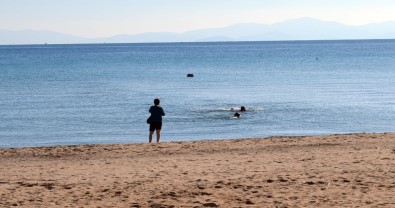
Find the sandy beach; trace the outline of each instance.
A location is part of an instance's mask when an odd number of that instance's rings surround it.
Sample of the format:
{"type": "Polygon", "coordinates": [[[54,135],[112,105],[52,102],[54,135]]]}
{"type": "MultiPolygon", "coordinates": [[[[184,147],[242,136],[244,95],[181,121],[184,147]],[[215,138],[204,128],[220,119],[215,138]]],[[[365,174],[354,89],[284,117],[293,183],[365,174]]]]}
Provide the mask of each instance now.
{"type": "Polygon", "coordinates": [[[157,144],[92,145],[0,149],[0,207],[11,207],[15,206],[26,207],[395,207],[395,133],[382,133],[378,134],[357,134],[299,137],[275,137],[260,139],[245,139],[190,142],[165,142],[157,144]]]}

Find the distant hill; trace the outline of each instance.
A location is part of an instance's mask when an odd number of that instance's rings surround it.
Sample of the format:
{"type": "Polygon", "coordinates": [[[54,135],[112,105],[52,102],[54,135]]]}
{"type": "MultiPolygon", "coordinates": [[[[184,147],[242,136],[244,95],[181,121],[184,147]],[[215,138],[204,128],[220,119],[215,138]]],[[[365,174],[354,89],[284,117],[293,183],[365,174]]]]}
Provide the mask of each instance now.
{"type": "Polygon", "coordinates": [[[13,44],[42,44],[49,43],[47,44],[60,43],[68,44],[73,43],[77,43],[90,42],[89,39],[79,37],[71,35],[54,32],[48,31],[26,30],[16,31],[0,30],[0,44],[4,45],[13,44]]]}
{"type": "Polygon", "coordinates": [[[245,23],[232,25],[227,27],[219,28],[195,30],[182,33],[146,33],[131,35],[125,34],[102,38],[84,38],[48,31],[36,31],[32,30],[14,31],[0,30],[0,44],[41,44],[46,43],[50,44],[55,43],[128,43],[155,42],[191,42],[222,41],[253,41],[276,40],[325,40],[348,39],[391,39],[395,38],[395,21],[393,21],[356,26],[351,26],[335,22],[323,21],[311,18],[299,18],[285,21],[269,25],[267,24],[261,24],[245,23]]]}

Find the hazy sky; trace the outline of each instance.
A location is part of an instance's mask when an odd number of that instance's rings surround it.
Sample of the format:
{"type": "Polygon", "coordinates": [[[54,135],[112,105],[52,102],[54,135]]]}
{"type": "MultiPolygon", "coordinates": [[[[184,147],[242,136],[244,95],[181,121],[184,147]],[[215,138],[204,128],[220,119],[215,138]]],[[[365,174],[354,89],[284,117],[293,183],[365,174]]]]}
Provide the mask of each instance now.
{"type": "Polygon", "coordinates": [[[301,17],[311,17],[323,20],[340,22],[351,25],[357,25],[375,22],[381,22],[395,19],[395,0],[389,0],[0,0],[0,29],[11,30],[22,30],[26,29],[43,30],[48,30],[87,37],[104,37],[119,34],[135,34],[145,32],[183,32],[196,29],[222,27],[237,23],[259,23],[272,24],[283,20],[301,17]]]}

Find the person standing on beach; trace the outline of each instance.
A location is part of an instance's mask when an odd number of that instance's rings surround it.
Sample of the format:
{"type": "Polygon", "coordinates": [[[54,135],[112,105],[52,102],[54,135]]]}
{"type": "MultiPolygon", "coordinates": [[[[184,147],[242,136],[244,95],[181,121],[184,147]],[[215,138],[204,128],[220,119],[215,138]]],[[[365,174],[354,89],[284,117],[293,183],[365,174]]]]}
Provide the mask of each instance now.
{"type": "Polygon", "coordinates": [[[166,116],[165,115],[163,108],[158,105],[160,105],[160,101],[159,99],[155,99],[154,102],[155,105],[150,107],[149,111],[151,114],[151,118],[149,131],[149,143],[151,143],[154,132],[156,130],[157,142],[158,143],[160,139],[160,133],[162,125],[162,116],[166,116]]]}

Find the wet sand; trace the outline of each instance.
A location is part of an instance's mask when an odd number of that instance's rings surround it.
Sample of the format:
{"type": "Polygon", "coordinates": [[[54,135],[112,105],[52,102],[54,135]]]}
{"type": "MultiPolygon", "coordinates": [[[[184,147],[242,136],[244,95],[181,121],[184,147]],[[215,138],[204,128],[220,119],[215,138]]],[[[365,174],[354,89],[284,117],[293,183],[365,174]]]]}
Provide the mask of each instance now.
{"type": "Polygon", "coordinates": [[[378,134],[357,134],[302,137],[276,137],[261,139],[220,140],[212,141],[186,142],[174,142],[154,144],[97,145],[64,146],[31,148],[0,149],[0,207],[11,207],[15,206],[28,207],[395,207],[395,132],[378,134]]]}

